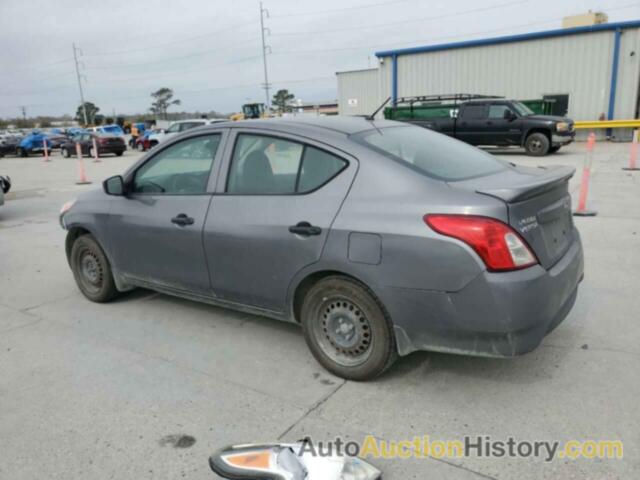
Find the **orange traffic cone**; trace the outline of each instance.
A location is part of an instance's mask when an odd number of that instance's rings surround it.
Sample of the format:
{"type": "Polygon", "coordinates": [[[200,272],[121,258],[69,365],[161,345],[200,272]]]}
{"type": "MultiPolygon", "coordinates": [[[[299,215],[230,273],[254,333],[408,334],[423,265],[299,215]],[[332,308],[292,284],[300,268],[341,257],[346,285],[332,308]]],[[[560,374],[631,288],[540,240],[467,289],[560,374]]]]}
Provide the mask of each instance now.
{"type": "Polygon", "coordinates": [[[90,184],[91,182],[87,180],[80,144],[76,142],[76,152],[78,159],[79,181],[75,182],[78,185],[90,184]]]}
{"type": "Polygon", "coordinates": [[[589,134],[587,145],[587,151],[584,163],[580,188],[578,206],[572,215],[579,216],[593,216],[597,215],[597,212],[586,209],[590,176],[590,170],[592,162],[592,158],[596,140],[595,134],[593,132],[589,134]]]}

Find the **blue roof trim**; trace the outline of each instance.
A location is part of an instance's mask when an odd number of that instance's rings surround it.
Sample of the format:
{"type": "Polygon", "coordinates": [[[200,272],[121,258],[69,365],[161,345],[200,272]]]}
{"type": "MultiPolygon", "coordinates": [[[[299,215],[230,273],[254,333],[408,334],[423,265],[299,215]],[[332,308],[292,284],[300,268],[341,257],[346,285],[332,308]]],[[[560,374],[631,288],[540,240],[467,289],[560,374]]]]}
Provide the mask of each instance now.
{"type": "Polygon", "coordinates": [[[624,22],[610,23],[579,27],[543,31],[474,40],[407,48],[392,50],[381,51],[374,53],[378,57],[387,57],[396,55],[400,55],[439,51],[480,46],[495,45],[516,42],[573,35],[578,34],[606,31],[614,31],[618,29],[631,28],[636,28],[640,27],[640,20],[633,20],[624,22]]]}

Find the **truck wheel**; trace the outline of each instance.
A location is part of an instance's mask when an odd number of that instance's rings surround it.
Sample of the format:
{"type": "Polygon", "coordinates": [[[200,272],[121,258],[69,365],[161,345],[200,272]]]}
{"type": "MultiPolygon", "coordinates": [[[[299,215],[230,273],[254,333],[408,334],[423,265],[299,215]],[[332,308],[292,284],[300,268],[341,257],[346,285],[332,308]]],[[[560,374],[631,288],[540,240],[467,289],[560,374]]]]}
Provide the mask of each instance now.
{"type": "Polygon", "coordinates": [[[525,142],[525,148],[528,155],[535,156],[542,156],[546,155],[549,151],[550,145],[549,138],[544,134],[539,132],[535,132],[528,136],[525,142]]]}
{"type": "Polygon", "coordinates": [[[340,377],[352,380],[370,380],[380,375],[393,364],[397,357],[396,342],[391,322],[383,307],[370,290],[360,283],[350,278],[341,276],[331,276],[321,280],[313,286],[305,296],[301,311],[302,326],[306,342],[317,361],[327,370],[340,377]]]}
{"type": "Polygon", "coordinates": [[[77,285],[85,297],[94,302],[101,303],[107,302],[115,298],[118,294],[108,260],[104,252],[98,243],[92,235],[86,234],[77,238],[73,244],[70,257],[70,263],[77,285]]]}
{"type": "Polygon", "coordinates": [[[555,153],[559,151],[561,147],[562,146],[553,146],[549,148],[549,153],[555,153]]]}

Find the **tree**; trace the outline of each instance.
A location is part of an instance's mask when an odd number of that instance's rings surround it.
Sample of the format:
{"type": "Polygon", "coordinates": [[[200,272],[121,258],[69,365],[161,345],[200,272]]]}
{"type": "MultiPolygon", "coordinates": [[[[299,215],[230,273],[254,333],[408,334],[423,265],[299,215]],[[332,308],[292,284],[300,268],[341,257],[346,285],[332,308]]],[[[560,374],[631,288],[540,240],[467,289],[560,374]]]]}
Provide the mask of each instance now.
{"type": "Polygon", "coordinates": [[[173,99],[174,93],[172,89],[164,87],[150,94],[154,100],[150,109],[151,112],[162,117],[166,119],[167,109],[172,105],[180,105],[181,101],[177,99],[173,99]]]}
{"type": "MultiPolygon", "coordinates": [[[[95,118],[100,109],[94,103],[90,102],[83,102],[86,110],[86,116],[87,116],[86,120],[88,124],[92,124],[95,122],[95,118]]],[[[82,105],[80,105],[77,110],[75,115],[75,119],[81,124],[85,124],[84,114],[82,105]]]]}
{"type": "Polygon", "coordinates": [[[272,104],[278,108],[280,112],[284,112],[291,111],[291,107],[287,104],[296,97],[286,89],[282,89],[277,91],[272,100],[272,104]]]}

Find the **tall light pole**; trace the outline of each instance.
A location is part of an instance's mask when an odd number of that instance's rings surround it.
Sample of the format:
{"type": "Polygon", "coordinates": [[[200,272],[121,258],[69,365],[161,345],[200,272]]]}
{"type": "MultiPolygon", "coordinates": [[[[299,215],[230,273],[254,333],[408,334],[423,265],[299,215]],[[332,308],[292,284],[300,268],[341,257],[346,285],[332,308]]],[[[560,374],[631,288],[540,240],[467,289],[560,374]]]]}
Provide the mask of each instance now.
{"type": "Polygon", "coordinates": [[[80,96],[83,115],[84,121],[85,126],[88,125],[88,120],[83,92],[81,78],[79,70],[78,54],[77,53],[79,49],[75,46],[75,43],[73,43],[73,51],[76,73],[80,96]]]}
{"type": "Polygon", "coordinates": [[[261,30],[262,46],[262,50],[264,73],[264,86],[266,98],[265,106],[267,110],[270,108],[270,98],[269,91],[270,85],[268,81],[267,56],[267,48],[270,52],[270,48],[265,42],[265,31],[268,30],[264,25],[265,14],[268,19],[269,15],[268,10],[264,9],[260,1],[260,20],[261,30]]]}

